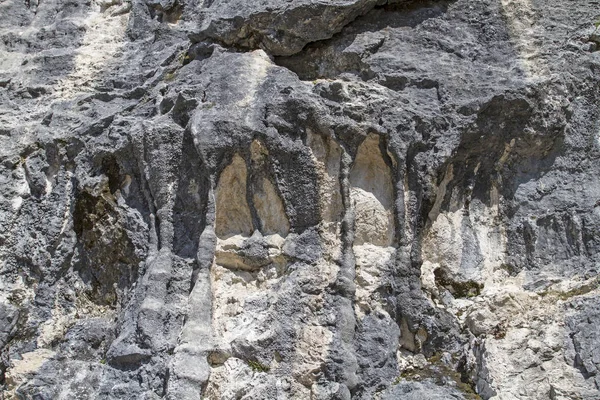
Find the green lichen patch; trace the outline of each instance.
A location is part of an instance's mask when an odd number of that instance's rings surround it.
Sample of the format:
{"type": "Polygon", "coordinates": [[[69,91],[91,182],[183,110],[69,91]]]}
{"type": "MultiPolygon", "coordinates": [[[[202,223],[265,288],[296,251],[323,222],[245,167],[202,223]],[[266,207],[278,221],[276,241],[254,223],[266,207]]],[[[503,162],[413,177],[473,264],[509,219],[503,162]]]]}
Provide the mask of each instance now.
{"type": "Polygon", "coordinates": [[[251,369],[255,372],[262,372],[266,373],[270,371],[270,367],[267,366],[258,361],[254,360],[246,360],[247,363],[251,369]]]}

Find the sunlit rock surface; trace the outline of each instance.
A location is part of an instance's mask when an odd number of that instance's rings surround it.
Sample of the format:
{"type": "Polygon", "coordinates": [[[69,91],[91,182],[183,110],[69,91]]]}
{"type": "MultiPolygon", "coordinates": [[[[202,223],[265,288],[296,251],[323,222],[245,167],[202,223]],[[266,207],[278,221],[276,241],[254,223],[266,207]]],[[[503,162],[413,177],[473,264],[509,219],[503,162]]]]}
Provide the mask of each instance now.
{"type": "Polygon", "coordinates": [[[243,1],[239,0],[6,0],[0,4],[0,378],[0,398],[37,399],[600,399],[600,113],[600,35],[593,29],[600,10],[597,2],[580,0],[422,0],[243,1]]]}

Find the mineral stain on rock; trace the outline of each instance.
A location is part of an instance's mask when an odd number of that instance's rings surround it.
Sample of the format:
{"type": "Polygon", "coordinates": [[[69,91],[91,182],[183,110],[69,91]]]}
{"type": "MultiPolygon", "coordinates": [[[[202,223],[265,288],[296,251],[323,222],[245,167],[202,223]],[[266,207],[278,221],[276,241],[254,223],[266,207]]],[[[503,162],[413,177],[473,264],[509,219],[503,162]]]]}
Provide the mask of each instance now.
{"type": "Polygon", "coordinates": [[[35,399],[575,399],[600,399],[600,356],[598,352],[600,237],[599,53],[595,39],[598,3],[582,0],[455,0],[209,1],[92,0],[87,2],[6,0],[0,6],[0,233],[0,398],[35,399]]]}

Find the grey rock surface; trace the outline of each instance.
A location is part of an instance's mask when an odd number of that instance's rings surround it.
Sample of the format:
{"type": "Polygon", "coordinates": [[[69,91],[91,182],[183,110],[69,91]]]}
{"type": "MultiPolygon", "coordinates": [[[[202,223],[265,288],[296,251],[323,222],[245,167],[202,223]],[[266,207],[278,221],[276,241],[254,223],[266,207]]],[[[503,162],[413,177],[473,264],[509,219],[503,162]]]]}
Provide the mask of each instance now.
{"type": "Polygon", "coordinates": [[[597,2],[585,0],[406,0],[252,0],[6,0],[0,4],[0,334],[0,399],[600,399],[599,311],[600,274],[600,40],[593,27],[600,11],[597,2]]]}
{"type": "Polygon", "coordinates": [[[380,399],[387,400],[401,399],[414,400],[428,399],[435,400],[458,399],[462,400],[466,398],[459,391],[450,389],[451,388],[443,388],[427,382],[423,383],[419,382],[403,382],[393,386],[385,392],[380,399]]]}

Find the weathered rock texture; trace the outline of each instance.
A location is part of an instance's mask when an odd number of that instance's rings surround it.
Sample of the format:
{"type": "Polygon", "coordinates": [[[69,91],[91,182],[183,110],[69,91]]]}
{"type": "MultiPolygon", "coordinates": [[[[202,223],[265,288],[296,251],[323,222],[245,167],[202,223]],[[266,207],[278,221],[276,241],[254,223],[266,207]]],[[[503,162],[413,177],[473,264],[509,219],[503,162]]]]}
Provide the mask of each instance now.
{"type": "Polygon", "coordinates": [[[592,25],[600,13],[598,2],[589,0],[388,0],[6,0],[0,3],[0,378],[1,398],[61,399],[600,399],[600,115],[600,38],[592,25]]]}

